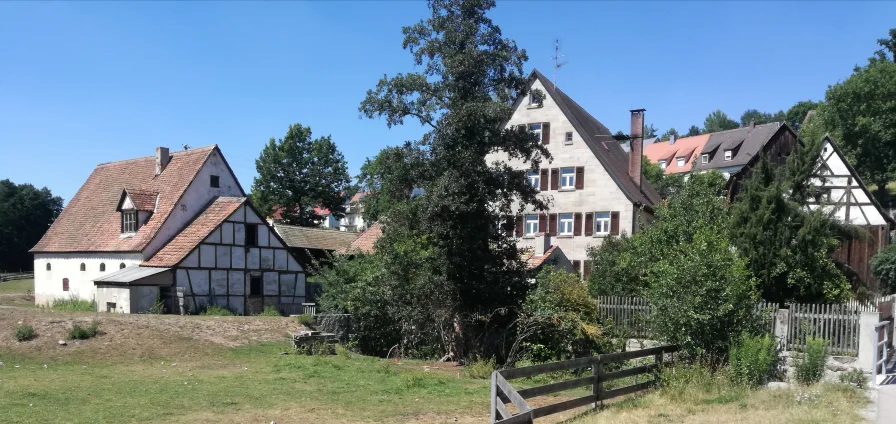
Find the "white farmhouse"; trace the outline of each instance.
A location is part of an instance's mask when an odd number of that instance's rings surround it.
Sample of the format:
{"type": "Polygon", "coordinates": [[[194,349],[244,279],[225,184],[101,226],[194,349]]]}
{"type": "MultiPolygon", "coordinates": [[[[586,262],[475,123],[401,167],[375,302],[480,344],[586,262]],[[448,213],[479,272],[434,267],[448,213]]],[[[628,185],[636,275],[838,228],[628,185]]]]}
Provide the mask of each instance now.
{"type": "Polygon", "coordinates": [[[145,312],[159,298],[167,300],[168,312],[180,311],[179,297],[188,311],[197,312],[207,305],[223,306],[242,314],[259,313],[266,305],[285,311],[305,300],[305,272],[280,239],[246,198],[243,190],[217,145],[172,153],[165,147],[157,147],[155,156],[99,164],[34,249],[35,303],[45,304],[59,298],[95,300],[100,311],[131,313],[145,312]]]}
{"type": "MultiPolygon", "coordinates": [[[[534,101],[531,95],[516,100],[514,113],[506,125],[510,127],[521,126],[538,135],[554,159],[551,163],[542,163],[542,168],[529,171],[530,184],[540,189],[551,204],[548,212],[522,211],[515,224],[519,247],[547,251],[552,246],[559,246],[572,263],[573,268],[587,276],[591,268],[587,258],[587,248],[601,245],[604,238],[610,235],[631,234],[638,230],[638,221],[652,214],[652,207],[660,201],[660,197],[643,176],[641,170],[644,110],[632,110],[631,121],[632,154],[624,151],[610,131],[535,69],[530,77],[530,90],[542,90],[546,98],[540,103],[534,101]]],[[[530,169],[531,165],[518,159],[510,159],[506,153],[498,152],[487,156],[488,162],[503,161],[518,169],[530,169]]]]}

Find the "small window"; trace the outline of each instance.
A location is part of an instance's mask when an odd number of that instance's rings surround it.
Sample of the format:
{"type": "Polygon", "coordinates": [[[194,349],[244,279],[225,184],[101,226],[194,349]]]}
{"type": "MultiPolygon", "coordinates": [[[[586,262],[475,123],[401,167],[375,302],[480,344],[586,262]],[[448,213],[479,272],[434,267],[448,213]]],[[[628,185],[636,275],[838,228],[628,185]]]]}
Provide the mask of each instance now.
{"type": "Polygon", "coordinates": [[[724,160],[726,161],[730,161],[732,158],[732,150],[725,150],[724,155],[724,160]]]}
{"type": "Polygon", "coordinates": [[[558,230],[560,235],[573,235],[573,216],[572,212],[567,214],[559,214],[559,228],[558,230]]]}
{"type": "Polygon", "coordinates": [[[683,157],[678,157],[680,158],[676,158],[676,166],[680,168],[685,166],[685,158],[683,157]]]}
{"type": "Polygon", "coordinates": [[[210,187],[215,188],[219,188],[220,186],[219,176],[217,175],[211,175],[210,178],[210,187]]]}
{"type": "Polygon", "coordinates": [[[136,211],[126,211],[122,213],[122,233],[132,233],[136,232],[137,228],[137,215],[136,211]]]}
{"type": "Polygon", "coordinates": [[[246,239],[245,241],[247,246],[253,247],[258,245],[257,238],[257,225],[247,224],[246,227],[246,236],[245,234],[246,239]]]}
{"type": "Polygon", "coordinates": [[[527,215],[525,222],[525,235],[530,236],[535,234],[539,232],[539,220],[537,215],[527,215]]]}
{"type": "Polygon", "coordinates": [[[666,168],[666,160],[659,160],[658,163],[661,169],[665,170],[666,168]]]}
{"type": "Polygon", "coordinates": [[[124,269],[126,267],[125,263],[120,263],[119,269],[124,269]]]}
{"type": "Polygon", "coordinates": [[[608,212],[595,212],[594,234],[603,235],[609,234],[610,228],[611,214],[608,212]]]}
{"type": "Polygon", "coordinates": [[[529,171],[527,175],[528,175],[528,181],[531,186],[537,190],[539,189],[540,185],[540,176],[539,171],[529,171]]]}
{"type": "Polygon", "coordinates": [[[528,130],[537,137],[538,140],[542,140],[542,124],[538,123],[536,124],[529,124],[528,126],[528,130]]]}
{"type": "Polygon", "coordinates": [[[561,168],[561,189],[573,189],[575,186],[575,168],[569,167],[571,168],[561,168]]]}
{"type": "Polygon", "coordinates": [[[51,265],[52,264],[48,263],[46,265],[46,271],[51,271],[51,265]]]}
{"type": "Polygon", "coordinates": [[[530,93],[528,97],[528,105],[531,107],[539,107],[543,104],[540,103],[542,102],[536,101],[536,96],[535,98],[534,93],[530,93]]]}
{"type": "Polygon", "coordinates": [[[826,154],[828,153],[828,148],[827,146],[823,148],[823,153],[826,154]]]}
{"type": "Polygon", "coordinates": [[[565,143],[568,144],[572,144],[573,140],[573,133],[571,132],[566,132],[565,137],[565,143]]]}
{"type": "Polygon", "coordinates": [[[99,267],[100,272],[104,272],[106,271],[106,267],[105,263],[101,263],[99,267]]]}
{"type": "Polygon", "coordinates": [[[262,295],[262,278],[259,276],[250,276],[250,286],[249,295],[254,296],[262,295]]]}
{"type": "Polygon", "coordinates": [[[85,270],[86,272],[86,265],[85,263],[81,263],[80,266],[80,271],[84,272],[85,270]]]}
{"type": "Polygon", "coordinates": [[[107,302],[106,305],[106,312],[109,313],[113,313],[117,312],[117,307],[116,303],[111,302],[107,302]]]}
{"type": "Polygon", "coordinates": [[[709,162],[709,154],[702,154],[701,157],[701,163],[706,164],[709,162]]]}
{"type": "Polygon", "coordinates": [[[69,291],[69,279],[67,278],[63,278],[62,283],[62,287],[63,291],[69,291]]]}

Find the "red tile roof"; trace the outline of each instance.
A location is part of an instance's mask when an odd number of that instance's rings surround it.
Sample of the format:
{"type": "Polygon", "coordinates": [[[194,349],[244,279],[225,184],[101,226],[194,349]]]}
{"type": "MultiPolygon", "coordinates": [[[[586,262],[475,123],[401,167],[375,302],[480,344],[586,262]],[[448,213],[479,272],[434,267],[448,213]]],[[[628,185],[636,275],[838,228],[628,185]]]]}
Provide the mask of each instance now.
{"type": "Polygon", "coordinates": [[[169,163],[159,176],[155,175],[155,156],[99,164],[44,236],[31,251],[38,252],[141,252],[153,238],[176,205],[178,201],[212,152],[217,151],[216,145],[184,151],[173,152],[169,163]],[[138,190],[159,194],[156,211],[134,236],[121,238],[120,215],[116,210],[124,189],[138,190]]]}
{"type": "Polygon", "coordinates": [[[350,203],[353,204],[359,203],[368,193],[366,192],[359,192],[355,194],[354,194],[352,198],[350,199],[350,203]]]}
{"type": "Polygon", "coordinates": [[[213,201],[185,228],[149,260],[142,263],[141,266],[160,267],[172,267],[177,265],[194,249],[216,228],[242,205],[246,202],[246,197],[218,197],[213,201]]]}
{"type": "MultiPolygon", "coordinates": [[[[330,214],[330,210],[326,208],[322,208],[321,206],[316,206],[314,209],[315,214],[320,215],[318,216],[326,217],[330,214]]],[[[271,217],[272,218],[277,220],[282,219],[282,207],[277,206],[279,207],[275,207],[274,211],[271,217]]]]}
{"type": "Polygon", "coordinates": [[[555,250],[559,250],[559,246],[551,246],[543,255],[539,256],[534,255],[534,250],[530,250],[525,254],[529,256],[525,259],[527,266],[531,269],[535,269],[539,267],[553,254],[555,250]]]}
{"type": "Polygon", "coordinates": [[[125,191],[137,210],[142,211],[155,211],[155,204],[158,193],[152,191],[137,189],[127,189],[126,187],[125,191]]]}
{"type": "Polygon", "coordinates": [[[643,153],[651,162],[656,164],[661,160],[666,160],[665,174],[670,174],[688,172],[692,171],[692,163],[699,155],[710,136],[709,134],[695,136],[676,139],[674,144],[669,144],[668,140],[645,145],[643,153]],[[684,167],[678,167],[676,159],[683,156],[686,158],[684,167]]]}
{"type": "Polygon", "coordinates": [[[347,248],[340,250],[343,253],[350,253],[353,251],[359,251],[365,253],[373,253],[375,243],[382,235],[382,228],[379,223],[375,223],[368,228],[357,237],[347,248]]]}

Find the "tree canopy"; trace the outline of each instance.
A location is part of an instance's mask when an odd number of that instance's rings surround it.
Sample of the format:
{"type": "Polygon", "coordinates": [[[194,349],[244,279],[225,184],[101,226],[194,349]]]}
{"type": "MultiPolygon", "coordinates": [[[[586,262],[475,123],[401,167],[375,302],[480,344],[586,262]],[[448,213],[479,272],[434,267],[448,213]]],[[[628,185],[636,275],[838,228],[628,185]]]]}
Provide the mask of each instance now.
{"type": "Polygon", "coordinates": [[[685,135],[687,137],[695,136],[703,134],[703,130],[697,126],[695,125],[691,125],[685,135]]]}
{"type": "Polygon", "coordinates": [[[33,269],[33,261],[29,250],[34,247],[62,211],[63,201],[61,197],[55,196],[46,187],[39,189],[30,184],[15,184],[10,179],[0,180],[0,270],[10,271],[29,270],[33,269]]]}
{"type": "Polygon", "coordinates": [[[290,125],[284,138],[277,140],[272,137],[265,146],[256,162],[257,174],[252,185],[252,199],[261,212],[270,216],[276,208],[280,209],[283,220],[286,224],[317,227],[324,218],[313,211],[318,206],[328,209],[337,219],[342,217],[345,211],[345,192],[351,182],[344,157],[329,136],[312,139],[311,129],[300,124],[290,125]]]}
{"type": "Polygon", "coordinates": [[[704,132],[710,133],[728,130],[738,128],[738,123],[732,119],[724,112],[717,109],[709,114],[704,121],[704,132]]]}
{"type": "Polygon", "coordinates": [[[428,152],[417,143],[408,142],[401,146],[383,148],[372,160],[368,158],[362,166],[358,178],[360,188],[368,193],[364,200],[364,218],[366,222],[375,222],[388,213],[395,205],[410,199],[413,190],[421,186],[426,179],[428,152]]]}

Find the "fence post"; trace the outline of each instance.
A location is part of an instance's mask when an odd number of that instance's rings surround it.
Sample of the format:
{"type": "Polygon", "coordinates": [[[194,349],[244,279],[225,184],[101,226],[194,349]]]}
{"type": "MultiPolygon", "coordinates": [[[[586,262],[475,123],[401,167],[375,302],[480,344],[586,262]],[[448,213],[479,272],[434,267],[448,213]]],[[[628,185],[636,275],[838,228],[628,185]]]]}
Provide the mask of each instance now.
{"type": "Polygon", "coordinates": [[[862,311],[860,315],[858,345],[858,358],[856,364],[857,367],[865,371],[873,372],[877,347],[875,343],[876,333],[875,327],[880,321],[879,312],[862,311]]]}
{"type": "Polygon", "coordinates": [[[493,371],[491,376],[490,399],[490,424],[495,424],[497,417],[497,404],[496,406],[497,398],[497,375],[498,371],[493,371]]]}
{"type": "Polygon", "coordinates": [[[777,340],[778,350],[783,351],[787,350],[787,340],[789,332],[790,318],[790,309],[778,309],[775,317],[774,334],[777,340]]]}
{"type": "Polygon", "coordinates": [[[603,405],[603,378],[604,374],[603,365],[600,355],[598,355],[594,364],[592,368],[593,375],[595,380],[591,390],[596,397],[595,408],[597,407],[597,403],[598,401],[602,407],[603,405]]]}

